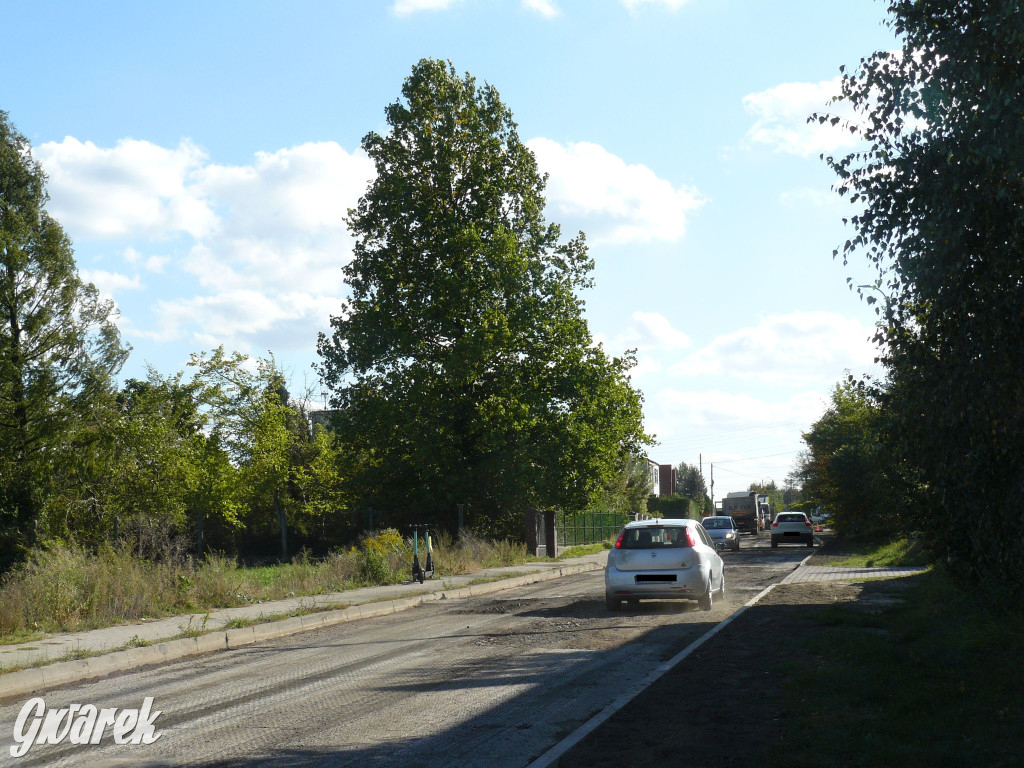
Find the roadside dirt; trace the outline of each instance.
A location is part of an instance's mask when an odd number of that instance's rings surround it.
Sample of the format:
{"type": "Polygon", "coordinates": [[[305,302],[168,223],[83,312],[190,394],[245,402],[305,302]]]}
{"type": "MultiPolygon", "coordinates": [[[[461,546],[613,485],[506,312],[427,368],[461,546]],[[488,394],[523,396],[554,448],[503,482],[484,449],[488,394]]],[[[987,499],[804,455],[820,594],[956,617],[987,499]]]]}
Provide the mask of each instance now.
{"type": "Polygon", "coordinates": [[[875,582],[870,585],[833,582],[780,585],[602,725],[559,761],[560,768],[650,768],[673,765],[701,768],[757,765],[778,737],[777,723],[782,713],[786,664],[793,661],[791,648],[802,647],[804,640],[819,629],[810,613],[824,605],[855,602],[865,611],[879,610],[883,604],[899,599],[898,580],[895,586],[880,589],[875,582]]]}

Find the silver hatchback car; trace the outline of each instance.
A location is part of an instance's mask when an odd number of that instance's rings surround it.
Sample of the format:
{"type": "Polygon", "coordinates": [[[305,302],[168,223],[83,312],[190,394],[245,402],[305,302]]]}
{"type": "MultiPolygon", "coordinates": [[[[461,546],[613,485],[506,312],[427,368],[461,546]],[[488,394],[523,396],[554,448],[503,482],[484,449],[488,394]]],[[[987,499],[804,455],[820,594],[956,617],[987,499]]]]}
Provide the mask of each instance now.
{"type": "Polygon", "coordinates": [[[708,533],[697,521],[686,519],[660,519],[632,522],[624,527],[610,551],[605,571],[606,605],[611,610],[618,610],[623,600],[635,603],[642,599],[677,599],[696,600],[701,610],[711,610],[714,592],[721,598],[725,593],[724,563],[708,533]]]}
{"type": "Polygon", "coordinates": [[[739,532],[731,516],[724,515],[720,516],[709,516],[700,521],[718,549],[729,549],[735,552],[739,551],[740,547],[739,532]]]}

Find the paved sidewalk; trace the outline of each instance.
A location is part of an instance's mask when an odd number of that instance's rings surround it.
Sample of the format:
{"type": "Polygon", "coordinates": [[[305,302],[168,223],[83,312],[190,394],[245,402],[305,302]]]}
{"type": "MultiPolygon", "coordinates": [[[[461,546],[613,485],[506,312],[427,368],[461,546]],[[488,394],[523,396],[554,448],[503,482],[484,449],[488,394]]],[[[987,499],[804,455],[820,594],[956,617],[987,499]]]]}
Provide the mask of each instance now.
{"type": "Polygon", "coordinates": [[[369,587],[322,595],[297,597],[128,624],[93,630],[49,635],[37,641],[0,647],[0,673],[0,698],[13,692],[15,676],[24,674],[10,670],[58,662],[39,668],[43,670],[75,664],[84,672],[90,667],[99,669],[94,657],[100,654],[121,657],[125,668],[218,648],[235,647],[261,640],[362,617],[391,613],[417,605],[427,600],[472,596],[575,573],[603,568],[607,558],[606,552],[561,561],[538,561],[515,566],[483,569],[466,575],[442,577],[421,584],[411,581],[393,585],[369,587]],[[312,613],[306,616],[281,619],[297,612],[312,613]],[[236,628],[226,628],[233,621],[236,628]]]}
{"type": "Polygon", "coordinates": [[[830,566],[811,566],[802,564],[780,583],[785,584],[807,582],[838,581],[855,581],[880,578],[896,578],[915,575],[925,572],[928,568],[912,567],[860,567],[830,566]]]}

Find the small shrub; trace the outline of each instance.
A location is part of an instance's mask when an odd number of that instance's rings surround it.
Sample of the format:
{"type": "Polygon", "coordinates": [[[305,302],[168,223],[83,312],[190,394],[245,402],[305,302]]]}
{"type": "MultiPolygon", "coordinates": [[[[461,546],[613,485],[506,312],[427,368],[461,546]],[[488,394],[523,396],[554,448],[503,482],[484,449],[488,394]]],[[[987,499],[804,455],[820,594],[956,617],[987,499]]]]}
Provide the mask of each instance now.
{"type": "MultiPolygon", "coordinates": [[[[361,548],[359,554],[359,578],[365,584],[391,584],[400,580],[399,574],[402,570],[407,550],[406,543],[396,529],[386,529],[365,537],[361,542],[361,548]]],[[[411,556],[408,560],[411,564],[411,556]]]]}

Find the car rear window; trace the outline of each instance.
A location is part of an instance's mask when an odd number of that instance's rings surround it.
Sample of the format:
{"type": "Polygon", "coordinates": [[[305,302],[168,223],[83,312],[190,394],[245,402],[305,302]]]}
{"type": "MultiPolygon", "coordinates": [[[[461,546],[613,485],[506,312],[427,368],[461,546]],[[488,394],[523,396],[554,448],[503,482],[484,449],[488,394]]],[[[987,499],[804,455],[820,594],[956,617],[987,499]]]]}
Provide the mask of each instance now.
{"type": "Polygon", "coordinates": [[[711,518],[703,520],[703,524],[706,529],[731,529],[733,525],[731,518],[724,518],[716,519],[711,518]]]}
{"type": "Polygon", "coordinates": [[[619,549],[659,549],[671,547],[677,548],[690,546],[686,539],[686,528],[681,525],[652,525],[642,528],[627,528],[624,532],[623,542],[619,549]]]}
{"type": "Polygon", "coordinates": [[[783,514],[779,516],[779,522],[804,522],[804,514],[783,514]]]}
{"type": "Polygon", "coordinates": [[[625,530],[620,549],[674,548],[689,547],[687,539],[685,528],[680,526],[650,526],[641,528],[631,528],[625,530]]]}

